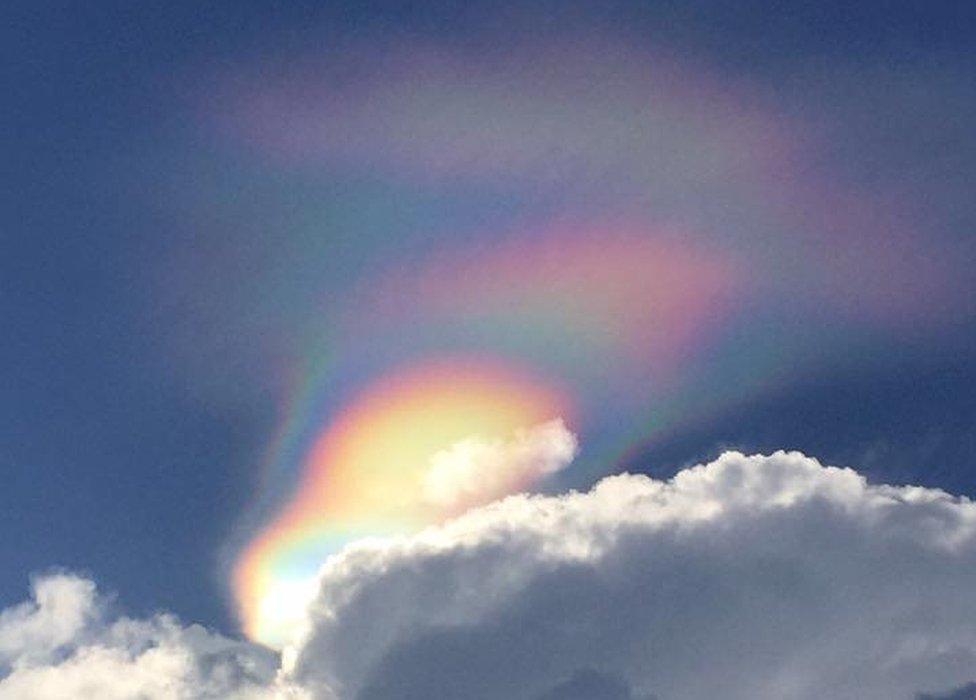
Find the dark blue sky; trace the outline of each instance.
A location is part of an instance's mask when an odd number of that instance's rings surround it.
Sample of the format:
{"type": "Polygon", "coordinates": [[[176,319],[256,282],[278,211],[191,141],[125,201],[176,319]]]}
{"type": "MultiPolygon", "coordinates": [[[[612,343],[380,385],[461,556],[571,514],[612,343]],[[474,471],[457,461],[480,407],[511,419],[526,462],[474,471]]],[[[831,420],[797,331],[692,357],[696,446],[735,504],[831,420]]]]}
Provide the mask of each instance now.
{"type": "MultiPolygon", "coordinates": [[[[0,606],[22,599],[27,575],[57,566],[87,571],[138,611],[163,609],[228,630],[235,626],[224,596],[220,554],[235,521],[250,501],[258,467],[280,415],[273,385],[234,379],[267,369],[245,346],[254,338],[214,322],[222,364],[235,370],[209,388],[194,365],[193,342],[180,340],[172,352],[164,338],[183,335],[181,315],[222,317],[223,302],[260,262],[276,225],[307,203],[287,176],[227,175],[228,157],[186,123],[190,110],[180,99],[200,90],[194,68],[213,70],[305,48],[317,35],[369,40],[391,36],[476,46],[493,38],[594,30],[667,44],[675,54],[710,64],[722,80],[751,82],[793,109],[842,123],[829,140],[849,179],[860,187],[897,191],[906,181],[941,218],[930,245],[971,253],[976,210],[970,194],[976,167],[973,114],[976,92],[954,78],[971,74],[975,12],[969,3],[713,2],[609,3],[496,3],[14,2],[0,10],[3,82],[0,230],[2,426],[0,430],[0,606]],[[869,73],[836,67],[867,65],[934,75],[947,81],[916,100],[914,83],[882,107],[905,105],[899,112],[874,113],[869,73]],[[158,297],[160,266],[168,274],[198,253],[211,283],[193,283],[180,295],[158,297]],[[803,91],[811,82],[824,88],[825,103],[804,104],[803,91]],[[241,255],[209,257],[203,249],[231,245],[241,255]],[[207,201],[216,181],[229,188],[221,200],[207,201]],[[834,79],[849,74],[854,90],[834,79]],[[198,227],[211,216],[209,234],[198,227]]],[[[869,345],[857,361],[824,363],[787,376],[775,390],[633,449],[627,467],[662,475],[730,446],[749,451],[796,448],[829,462],[857,465],[873,479],[926,484],[976,496],[976,334],[970,297],[934,337],[869,345]]],[[[400,219],[436,216],[506,218],[476,197],[452,209],[464,196],[441,192],[400,208],[380,177],[372,186],[400,219]]],[[[361,213],[346,224],[367,233],[376,222],[361,213]]],[[[343,181],[330,185],[333,198],[343,198],[343,181]]],[[[953,294],[972,294],[974,285],[962,283],[953,294]]]]}

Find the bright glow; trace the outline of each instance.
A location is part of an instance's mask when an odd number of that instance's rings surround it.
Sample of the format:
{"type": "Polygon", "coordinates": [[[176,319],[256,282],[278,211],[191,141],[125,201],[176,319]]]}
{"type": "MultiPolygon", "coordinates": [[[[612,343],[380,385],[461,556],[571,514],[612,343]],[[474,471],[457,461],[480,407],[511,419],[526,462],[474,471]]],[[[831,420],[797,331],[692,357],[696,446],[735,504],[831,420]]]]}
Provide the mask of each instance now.
{"type": "Polygon", "coordinates": [[[253,639],[279,647],[293,634],[321,563],[347,543],[364,536],[408,532],[442,520],[462,510],[525,487],[572,456],[576,442],[567,443],[561,423],[549,423],[534,431],[529,429],[569,413],[569,406],[560,394],[505,367],[480,362],[443,362],[422,366],[380,381],[351,404],[323,430],[304,460],[300,482],[278,517],[249,545],[237,564],[234,583],[246,633],[253,639]],[[480,465],[494,472],[485,478],[490,488],[456,488],[449,502],[432,502],[427,492],[433,459],[443,471],[444,455],[473,444],[483,445],[492,459],[480,465]],[[520,463],[508,471],[500,458],[510,440],[520,463]],[[532,444],[550,449],[539,458],[532,457],[532,444]]]}
{"type": "Polygon", "coordinates": [[[430,459],[430,467],[423,479],[424,496],[433,504],[443,507],[455,507],[476,500],[490,501],[507,494],[513,483],[533,481],[559,471],[571,461],[577,452],[577,439],[566,428],[561,420],[554,420],[527,430],[517,430],[513,440],[506,442],[499,440],[488,441],[470,438],[436,454],[430,459]]]}

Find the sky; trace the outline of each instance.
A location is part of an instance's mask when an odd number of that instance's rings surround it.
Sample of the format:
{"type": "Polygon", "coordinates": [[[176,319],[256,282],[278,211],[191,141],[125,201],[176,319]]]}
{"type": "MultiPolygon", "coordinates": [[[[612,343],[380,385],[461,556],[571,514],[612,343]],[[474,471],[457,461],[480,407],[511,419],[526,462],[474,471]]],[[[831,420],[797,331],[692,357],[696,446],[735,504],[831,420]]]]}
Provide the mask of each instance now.
{"type": "Polygon", "coordinates": [[[0,9],[3,85],[0,174],[0,412],[0,698],[118,697],[643,699],[727,697],[971,698],[976,680],[976,640],[971,593],[976,565],[976,291],[974,75],[975,12],[967,3],[713,2],[22,2],[0,9]]]}

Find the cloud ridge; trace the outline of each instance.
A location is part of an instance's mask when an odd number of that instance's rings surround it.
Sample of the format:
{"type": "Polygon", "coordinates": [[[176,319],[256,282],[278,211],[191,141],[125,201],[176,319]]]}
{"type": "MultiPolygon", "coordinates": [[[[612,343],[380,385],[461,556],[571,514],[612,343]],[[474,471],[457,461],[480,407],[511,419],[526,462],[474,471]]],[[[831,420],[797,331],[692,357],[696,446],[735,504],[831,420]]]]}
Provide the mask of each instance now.
{"type": "Polygon", "coordinates": [[[361,700],[398,697],[539,698],[586,669],[640,697],[653,694],[665,698],[910,698],[921,688],[953,688],[971,679],[976,667],[976,617],[969,604],[976,581],[976,504],[933,489],[871,485],[854,470],[826,466],[797,452],[753,457],[730,451],[709,464],[686,469],[667,482],[631,474],[605,478],[588,493],[511,497],[414,536],[356,545],[325,565],[303,641],[286,654],[286,677],[314,690],[319,683],[361,700]]]}
{"type": "Polygon", "coordinates": [[[795,451],[751,456],[729,451],[710,463],[682,470],[667,482],[629,473],[603,479],[587,492],[511,496],[414,535],[357,542],[326,562],[301,635],[282,655],[161,615],[139,620],[112,614],[112,607],[91,581],[65,572],[35,578],[31,600],[0,612],[0,700],[126,699],[177,700],[405,700],[439,698],[530,700],[585,697],[589,700],[746,700],[881,700],[967,696],[976,673],[976,503],[936,489],[871,484],[853,469],[830,467],[795,451]]]}

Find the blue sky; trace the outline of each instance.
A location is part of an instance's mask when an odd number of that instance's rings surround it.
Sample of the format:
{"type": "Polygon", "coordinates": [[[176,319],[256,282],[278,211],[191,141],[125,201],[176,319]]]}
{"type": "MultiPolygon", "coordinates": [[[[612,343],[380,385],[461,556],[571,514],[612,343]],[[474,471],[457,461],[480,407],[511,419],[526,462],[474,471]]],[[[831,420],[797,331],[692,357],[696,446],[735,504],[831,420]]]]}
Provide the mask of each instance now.
{"type": "MultiPolygon", "coordinates": [[[[301,141],[303,123],[273,116],[301,108],[314,76],[335,57],[343,66],[432,45],[456,61],[462,86],[484,77],[493,67],[463,72],[502,43],[532,60],[534,47],[549,41],[663,52],[679,67],[674,76],[707,74],[707,97],[682,97],[720,115],[725,92],[802,135],[785,159],[795,180],[772,187],[792,217],[817,229],[821,212],[848,200],[822,193],[843,190],[871,206],[838,224],[837,254],[774,242],[727,244],[734,250],[749,249],[750,278],[773,278],[735,313],[736,323],[694,360],[742,389],[710,380],[677,392],[675,420],[661,431],[627,427],[627,445],[613,433],[614,460],[566,480],[585,489],[601,475],[626,469],[664,479],[725,449],[764,453],[794,448],[828,463],[854,466],[872,481],[939,488],[976,497],[976,317],[971,269],[976,174],[971,80],[975,12],[966,3],[6,3],[0,24],[5,91],[2,136],[0,606],[22,600],[29,575],[59,567],[90,575],[138,615],[167,610],[230,635],[238,633],[225,573],[244,515],[267,493],[262,484],[272,443],[289,409],[293,378],[338,346],[343,309],[357,313],[359,282],[391,267],[406,270],[441,250],[500,245],[497,235],[594,205],[614,212],[625,186],[566,179],[534,181],[536,161],[512,166],[514,154],[477,177],[453,163],[441,167],[416,131],[401,139],[367,134],[348,153],[330,141],[301,141]],[[252,90],[298,87],[300,105],[275,105],[254,132],[246,122],[252,90]],[[879,229],[848,251],[846,226],[879,229]],[[279,154],[274,134],[298,134],[279,154]],[[913,286],[916,269],[940,289],[913,286]]],[[[655,177],[646,207],[667,210],[666,219],[716,230],[785,221],[749,207],[766,195],[655,177]]],[[[334,384],[354,383],[385,363],[414,358],[442,336],[439,331],[336,362],[334,384]]],[[[640,393],[608,409],[607,425],[644,412],[640,393]]],[[[417,119],[437,111],[398,114],[394,84],[389,120],[417,119]]],[[[597,420],[590,431],[597,442],[613,432],[597,420]]]]}

